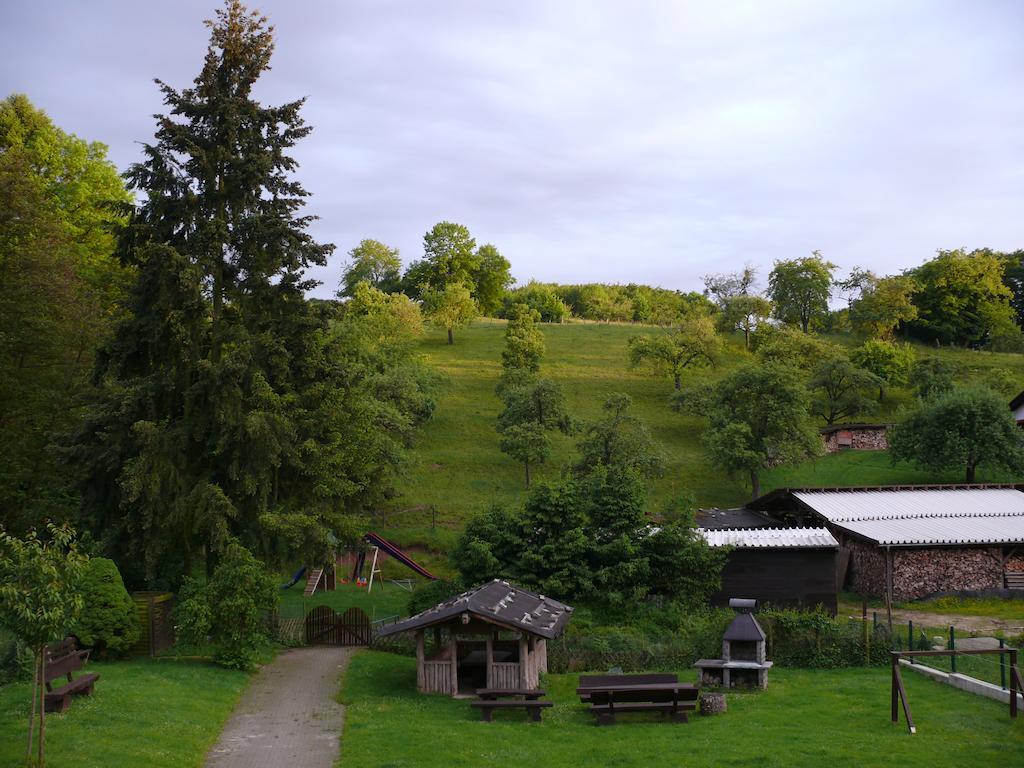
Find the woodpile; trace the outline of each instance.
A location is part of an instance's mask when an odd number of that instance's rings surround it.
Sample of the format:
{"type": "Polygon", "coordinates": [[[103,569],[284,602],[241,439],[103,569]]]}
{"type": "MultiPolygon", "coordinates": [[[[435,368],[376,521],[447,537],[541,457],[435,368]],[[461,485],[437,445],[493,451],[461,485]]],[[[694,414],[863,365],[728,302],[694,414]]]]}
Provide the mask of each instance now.
{"type": "Polygon", "coordinates": [[[896,600],[916,599],[938,592],[966,590],[999,589],[1003,586],[1002,550],[998,547],[938,547],[934,548],[910,548],[894,550],[893,594],[896,600]]]}

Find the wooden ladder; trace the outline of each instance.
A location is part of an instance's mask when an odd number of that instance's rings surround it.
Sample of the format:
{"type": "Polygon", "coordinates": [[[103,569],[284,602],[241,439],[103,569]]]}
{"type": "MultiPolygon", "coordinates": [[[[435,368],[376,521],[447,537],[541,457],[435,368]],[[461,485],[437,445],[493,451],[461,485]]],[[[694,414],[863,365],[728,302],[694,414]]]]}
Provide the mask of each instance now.
{"type": "Polygon", "coordinates": [[[312,570],[309,574],[304,592],[305,597],[311,596],[315,591],[322,577],[324,569],[322,568],[317,568],[312,570]]]}

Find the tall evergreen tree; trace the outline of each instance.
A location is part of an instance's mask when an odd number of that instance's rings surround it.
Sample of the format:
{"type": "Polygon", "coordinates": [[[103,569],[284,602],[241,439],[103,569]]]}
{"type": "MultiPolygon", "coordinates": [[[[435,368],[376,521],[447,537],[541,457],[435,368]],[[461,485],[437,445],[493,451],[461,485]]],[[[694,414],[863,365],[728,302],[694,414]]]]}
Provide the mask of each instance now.
{"type": "Polygon", "coordinates": [[[307,266],[324,263],[333,246],[316,243],[306,230],[314,217],[299,214],[307,193],[292,174],[297,165],[288,150],[311,130],[299,116],[302,100],[267,107],[253,99],[253,87],[269,65],[274,43],[266,18],[230,0],[208,25],[212,33],[203,68],[192,87],[179,91],[159,82],[169,114],[159,117],[155,143],[145,146],[145,159],[126,174],[132,187],[146,194],[124,240],[124,257],[139,270],[128,317],[99,358],[97,373],[103,397],[75,440],[72,454],[83,471],[83,516],[120,562],[139,564],[128,580],[153,582],[157,573],[186,573],[205,555],[207,570],[231,538],[264,553],[309,558],[325,557],[345,525],[346,514],[378,498],[399,455],[409,421],[393,417],[403,406],[382,392],[380,376],[387,373],[332,314],[332,307],[305,301],[307,266]]]}

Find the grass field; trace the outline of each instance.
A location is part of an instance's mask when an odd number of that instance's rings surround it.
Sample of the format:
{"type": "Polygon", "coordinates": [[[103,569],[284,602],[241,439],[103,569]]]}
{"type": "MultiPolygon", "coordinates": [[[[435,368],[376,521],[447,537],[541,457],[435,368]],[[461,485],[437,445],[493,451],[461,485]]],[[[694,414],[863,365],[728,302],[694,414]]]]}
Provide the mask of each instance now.
{"type": "MultiPolygon", "coordinates": [[[[144,765],[165,768],[198,768],[206,751],[211,747],[249,678],[247,674],[196,662],[135,660],[130,662],[90,662],[89,670],[101,674],[92,697],[76,697],[68,713],[46,717],[47,765],[56,768],[139,768],[144,765]]],[[[0,688],[0,766],[21,766],[27,739],[30,684],[18,682],[0,688]]]]}
{"type": "MultiPolygon", "coordinates": [[[[499,377],[504,325],[501,321],[482,320],[456,333],[456,344],[447,346],[443,332],[430,330],[420,345],[425,359],[445,377],[434,417],[426,426],[412,454],[413,464],[397,486],[400,494],[382,522],[400,544],[423,542],[443,551],[450,544],[452,531],[492,503],[519,504],[525,495],[522,466],[501,453],[495,426],[501,403],[493,391],[499,377]],[[430,528],[432,509],[437,527],[430,528]]],[[[750,498],[745,480],[729,477],[709,464],[700,446],[701,418],[671,412],[668,402],[673,390],[671,379],[628,368],[627,340],[637,333],[657,333],[655,329],[639,326],[591,323],[542,325],[547,349],[541,371],[563,385],[572,414],[581,421],[597,418],[606,395],[621,390],[634,398],[636,413],[644,419],[667,457],[667,472],[654,483],[650,507],[655,513],[678,499],[689,499],[701,506],[733,506],[750,498]]],[[[905,465],[893,466],[885,453],[848,452],[821,458],[798,467],[778,469],[765,474],[763,490],[786,485],[853,485],[962,481],[960,473],[936,475],[905,465]]],[[[1024,384],[1024,356],[921,348],[918,355],[938,354],[958,367],[964,379],[998,381],[1014,375],[1024,384]]],[[[557,435],[551,460],[534,472],[535,479],[554,479],[573,454],[573,439],[557,435]]],[[[719,367],[690,374],[690,381],[719,377],[749,357],[738,339],[732,339],[719,367]]],[[[892,419],[898,406],[912,401],[909,391],[895,389],[874,419],[892,419]]],[[[981,473],[979,480],[1004,480],[981,473]]]]}
{"type": "MultiPolygon", "coordinates": [[[[894,727],[889,721],[889,669],[880,667],[843,670],[772,670],[767,692],[729,695],[727,714],[708,718],[693,715],[689,724],[672,724],[649,715],[623,716],[615,727],[597,728],[574,694],[576,675],[550,675],[545,683],[555,707],[545,712],[543,724],[526,723],[522,712],[498,713],[493,723],[482,723],[466,701],[416,693],[414,660],[408,658],[363,651],[350,662],[341,697],[347,708],[341,768],[476,768],[481,765],[654,767],[659,766],[899,766],[904,767],[1015,765],[1024,763],[1024,723],[1011,721],[1004,706],[909,674],[904,675],[918,733],[910,737],[903,722],[894,727]]],[[[688,669],[680,677],[693,679],[688,669]]]]}
{"type": "Polygon", "coordinates": [[[326,605],[338,610],[345,610],[352,607],[362,608],[372,620],[396,615],[403,616],[408,615],[407,606],[411,593],[387,582],[381,589],[375,584],[373,593],[369,593],[365,587],[359,588],[351,584],[338,584],[334,591],[320,591],[309,597],[303,597],[303,582],[283,591],[279,609],[281,617],[294,618],[305,616],[314,606],[326,605]]]}

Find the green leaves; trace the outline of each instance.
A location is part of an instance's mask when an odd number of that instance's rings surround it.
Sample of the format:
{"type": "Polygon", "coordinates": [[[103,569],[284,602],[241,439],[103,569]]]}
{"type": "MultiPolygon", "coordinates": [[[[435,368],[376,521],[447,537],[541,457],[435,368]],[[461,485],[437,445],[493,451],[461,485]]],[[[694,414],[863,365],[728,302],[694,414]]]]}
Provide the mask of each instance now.
{"type": "Polygon", "coordinates": [[[888,437],[892,461],[905,460],[933,471],[964,469],[966,482],[974,482],[976,469],[982,465],[1017,474],[1024,471],[1024,434],[1017,425],[1003,398],[987,388],[971,387],[952,390],[921,402],[915,410],[905,414],[900,423],[890,431],[888,437]]]}
{"type": "Polygon", "coordinates": [[[768,295],[774,305],[774,316],[787,323],[799,325],[806,334],[814,323],[820,321],[827,313],[834,272],[836,265],[825,260],[817,250],[811,256],[787,261],[777,261],[769,276],[768,295]]]}

